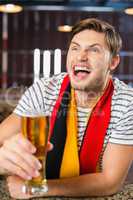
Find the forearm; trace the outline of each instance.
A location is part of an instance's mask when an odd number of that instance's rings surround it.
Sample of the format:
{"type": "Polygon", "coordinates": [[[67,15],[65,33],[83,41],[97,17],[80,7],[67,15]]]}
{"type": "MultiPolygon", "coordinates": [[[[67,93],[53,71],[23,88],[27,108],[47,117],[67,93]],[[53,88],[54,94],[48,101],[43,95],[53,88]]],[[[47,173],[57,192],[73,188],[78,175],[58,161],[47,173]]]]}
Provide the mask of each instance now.
{"type": "Polygon", "coordinates": [[[49,191],[47,195],[54,196],[76,196],[80,197],[85,196],[103,196],[110,195],[117,192],[118,188],[118,186],[111,184],[103,173],[93,173],[95,174],[90,174],[84,175],[77,177],[65,179],[51,180],[48,181],[49,189],[49,191]]]}

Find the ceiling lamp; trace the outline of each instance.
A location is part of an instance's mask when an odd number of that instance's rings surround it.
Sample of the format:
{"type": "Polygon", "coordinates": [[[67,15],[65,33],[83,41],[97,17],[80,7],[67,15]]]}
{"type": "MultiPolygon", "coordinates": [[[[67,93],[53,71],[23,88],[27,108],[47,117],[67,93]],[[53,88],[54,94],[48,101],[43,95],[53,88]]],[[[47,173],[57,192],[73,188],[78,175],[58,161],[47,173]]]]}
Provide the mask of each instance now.
{"type": "Polygon", "coordinates": [[[133,15],[133,8],[127,8],[126,10],[125,8],[125,13],[129,15],[133,15]]]}
{"type": "Polygon", "coordinates": [[[21,12],[23,10],[22,6],[13,4],[3,4],[5,5],[0,5],[0,12],[9,13],[14,13],[21,12]]]}
{"type": "Polygon", "coordinates": [[[63,32],[71,32],[72,28],[72,26],[68,25],[60,25],[62,26],[58,26],[58,31],[63,32]]]}

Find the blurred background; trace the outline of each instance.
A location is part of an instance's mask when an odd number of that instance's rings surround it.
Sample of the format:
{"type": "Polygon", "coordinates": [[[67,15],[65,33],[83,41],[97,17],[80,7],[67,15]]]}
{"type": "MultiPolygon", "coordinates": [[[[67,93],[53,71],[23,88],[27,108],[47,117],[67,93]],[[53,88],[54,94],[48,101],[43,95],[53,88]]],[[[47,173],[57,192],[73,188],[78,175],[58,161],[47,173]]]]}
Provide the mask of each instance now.
{"type": "Polygon", "coordinates": [[[116,76],[127,83],[132,87],[133,85],[133,0],[16,0],[18,1],[10,0],[0,0],[0,102],[15,106],[22,93],[24,92],[24,88],[29,86],[37,79],[43,76],[51,76],[60,72],[66,71],[66,58],[68,43],[72,26],[80,20],[90,17],[94,17],[105,20],[115,26],[116,30],[120,32],[123,42],[123,46],[121,52],[121,61],[120,65],[115,73],[116,76]],[[35,68],[38,72],[34,72],[35,68]],[[18,7],[14,7],[15,4],[18,7]]]}

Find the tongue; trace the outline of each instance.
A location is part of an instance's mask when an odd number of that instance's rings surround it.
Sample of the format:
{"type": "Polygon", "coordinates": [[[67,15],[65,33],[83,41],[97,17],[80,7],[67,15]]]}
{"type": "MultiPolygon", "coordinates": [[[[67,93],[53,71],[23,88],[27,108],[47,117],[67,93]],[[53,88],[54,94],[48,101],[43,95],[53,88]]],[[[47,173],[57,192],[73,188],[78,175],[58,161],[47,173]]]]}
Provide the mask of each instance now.
{"type": "Polygon", "coordinates": [[[86,77],[88,74],[89,73],[83,72],[78,72],[76,75],[76,76],[78,79],[82,79],[86,77]]]}

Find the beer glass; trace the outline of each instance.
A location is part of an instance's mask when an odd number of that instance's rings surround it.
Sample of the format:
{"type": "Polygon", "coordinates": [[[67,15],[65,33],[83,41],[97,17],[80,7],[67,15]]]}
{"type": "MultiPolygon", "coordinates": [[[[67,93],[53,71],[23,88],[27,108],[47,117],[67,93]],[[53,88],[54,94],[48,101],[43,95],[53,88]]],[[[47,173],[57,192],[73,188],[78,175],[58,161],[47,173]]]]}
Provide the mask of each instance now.
{"type": "Polygon", "coordinates": [[[49,126],[49,120],[47,116],[38,116],[36,117],[22,117],[22,132],[25,137],[36,147],[36,151],[35,155],[41,163],[42,165],[42,167],[40,171],[40,176],[27,181],[25,181],[25,184],[22,189],[24,193],[31,194],[35,194],[40,195],[48,191],[48,188],[46,178],[45,168],[46,156],[47,152],[46,149],[48,140],[49,126]]]}

